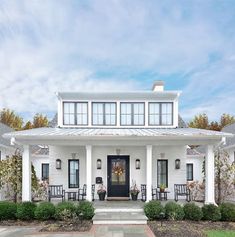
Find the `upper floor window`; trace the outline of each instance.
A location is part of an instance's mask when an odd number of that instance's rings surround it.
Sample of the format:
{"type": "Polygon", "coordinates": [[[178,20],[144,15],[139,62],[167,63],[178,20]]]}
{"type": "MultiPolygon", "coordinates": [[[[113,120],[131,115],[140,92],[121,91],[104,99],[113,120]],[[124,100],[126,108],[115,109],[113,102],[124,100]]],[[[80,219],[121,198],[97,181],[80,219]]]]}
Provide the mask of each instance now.
{"type": "Polygon", "coordinates": [[[116,103],[106,102],[107,103],[93,102],[92,105],[92,124],[95,125],[116,125],[116,103]]]}
{"type": "Polygon", "coordinates": [[[87,102],[79,102],[75,103],[71,102],[64,102],[64,125],[87,125],[88,123],[88,106],[87,102]]]}
{"type": "Polygon", "coordinates": [[[121,103],[121,125],[144,125],[144,103],[128,103],[125,102],[121,103]]]}
{"type": "Polygon", "coordinates": [[[164,102],[159,103],[155,102],[150,102],[149,105],[149,125],[172,125],[173,123],[173,103],[171,102],[164,102]]]}

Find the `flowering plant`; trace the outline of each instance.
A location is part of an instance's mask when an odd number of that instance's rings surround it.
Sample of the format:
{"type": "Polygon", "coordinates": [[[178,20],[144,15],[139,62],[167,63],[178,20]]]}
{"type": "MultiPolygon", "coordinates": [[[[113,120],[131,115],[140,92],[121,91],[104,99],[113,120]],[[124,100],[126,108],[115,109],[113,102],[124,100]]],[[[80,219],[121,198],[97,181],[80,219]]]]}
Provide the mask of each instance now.
{"type": "Polygon", "coordinates": [[[132,181],[132,185],[130,189],[130,193],[134,195],[138,195],[140,191],[137,186],[135,181],[132,181]]]}
{"type": "Polygon", "coordinates": [[[98,187],[97,192],[97,194],[106,193],[106,187],[102,184],[101,183],[98,187]]]}

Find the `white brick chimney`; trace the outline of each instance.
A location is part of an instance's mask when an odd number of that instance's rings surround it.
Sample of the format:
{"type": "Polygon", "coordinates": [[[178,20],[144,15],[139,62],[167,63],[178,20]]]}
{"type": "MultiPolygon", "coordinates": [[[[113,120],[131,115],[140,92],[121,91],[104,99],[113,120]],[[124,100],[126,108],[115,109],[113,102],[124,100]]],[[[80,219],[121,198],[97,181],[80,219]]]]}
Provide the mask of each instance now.
{"type": "Polygon", "coordinates": [[[153,91],[156,92],[164,91],[164,81],[158,80],[160,81],[155,81],[152,88],[153,91]]]}

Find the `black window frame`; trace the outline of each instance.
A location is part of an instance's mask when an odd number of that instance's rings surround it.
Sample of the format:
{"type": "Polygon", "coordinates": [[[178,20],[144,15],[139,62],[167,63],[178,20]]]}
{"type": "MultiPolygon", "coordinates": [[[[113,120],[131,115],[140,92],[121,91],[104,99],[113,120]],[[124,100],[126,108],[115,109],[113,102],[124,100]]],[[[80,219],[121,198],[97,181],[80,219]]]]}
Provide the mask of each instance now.
{"type": "MultiPolygon", "coordinates": [[[[117,124],[117,102],[92,102],[92,113],[91,111],[92,116],[91,120],[92,122],[92,126],[116,126],[117,124]],[[103,108],[103,113],[102,115],[103,119],[103,123],[101,124],[94,124],[93,118],[94,114],[93,111],[94,113],[93,105],[95,104],[101,104],[103,108]],[[114,104],[115,106],[115,123],[113,124],[107,124],[106,119],[106,112],[105,105],[108,104],[114,104]]],[[[112,115],[114,114],[109,114],[112,115]]]]}
{"type": "Polygon", "coordinates": [[[123,126],[145,126],[145,102],[120,102],[120,125],[123,126]],[[122,124],[122,104],[130,104],[131,106],[131,124],[122,124]],[[143,106],[143,124],[134,124],[134,104],[142,104],[143,106]]]}
{"type": "Polygon", "coordinates": [[[88,124],[89,111],[88,108],[88,102],[84,101],[75,102],[73,101],[64,101],[63,104],[63,125],[78,126],[76,125],[81,126],[87,126],[88,124]],[[77,104],[86,104],[87,108],[87,120],[85,124],[78,124],[77,121],[77,104]],[[64,114],[65,116],[64,109],[65,104],[66,104],[69,103],[73,104],[74,108],[74,124],[69,124],[65,123],[64,114]]]}
{"type": "Polygon", "coordinates": [[[49,163],[42,163],[41,166],[41,179],[44,180],[48,180],[49,178],[49,163]],[[45,166],[47,166],[47,168],[48,174],[46,178],[44,175],[45,171],[44,170],[45,166]]]}
{"type": "Polygon", "coordinates": [[[174,123],[174,103],[172,102],[149,102],[148,105],[148,125],[151,126],[172,126],[174,123]],[[162,123],[162,105],[164,104],[170,104],[172,105],[171,118],[171,124],[166,124],[162,123]],[[152,104],[159,104],[159,124],[151,124],[150,121],[150,105],[152,104]]]}
{"type": "Polygon", "coordinates": [[[160,184],[158,178],[159,175],[158,174],[159,174],[158,165],[159,162],[166,162],[166,189],[168,186],[168,159],[158,159],[157,161],[157,188],[161,188],[160,187],[161,182],[160,184]]]}
{"type": "Polygon", "coordinates": [[[194,166],[193,163],[187,163],[186,166],[186,177],[187,181],[193,181],[194,179],[194,174],[193,170],[194,166]],[[189,171],[188,167],[191,166],[192,166],[192,170],[191,168],[192,172],[193,173],[189,173],[191,174],[191,179],[188,179],[189,175],[188,177],[189,171]]]}
{"type": "Polygon", "coordinates": [[[68,187],[71,188],[79,188],[80,179],[79,175],[80,177],[80,164],[79,159],[69,159],[68,162],[68,187]],[[70,163],[73,162],[76,161],[78,162],[78,170],[77,181],[77,185],[71,185],[70,180],[70,163]]]}

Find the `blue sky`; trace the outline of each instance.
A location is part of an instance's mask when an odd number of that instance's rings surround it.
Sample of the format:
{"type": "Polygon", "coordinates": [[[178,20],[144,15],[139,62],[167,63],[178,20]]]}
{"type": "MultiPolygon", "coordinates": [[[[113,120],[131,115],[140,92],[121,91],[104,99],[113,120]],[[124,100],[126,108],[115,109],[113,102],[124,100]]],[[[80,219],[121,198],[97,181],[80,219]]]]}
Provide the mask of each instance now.
{"type": "Polygon", "coordinates": [[[166,89],[181,90],[182,94],[180,101],[180,113],[185,120],[189,120],[196,114],[206,112],[211,119],[218,119],[222,113],[235,114],[235,0],[229,0],[165,1],[149,0],[122,1],[115,0],[77,1],[61,0],[39,1],[29,0],[25,1],[1,0],[0,6],[0,108],[6,107],[15,110],[27,119],[31,117],[33,113],[40,112],[51,116],[57,111],[55,91],[72,91],[132,90],[149,90],[155,80],[165,80],[166,89]]]}

